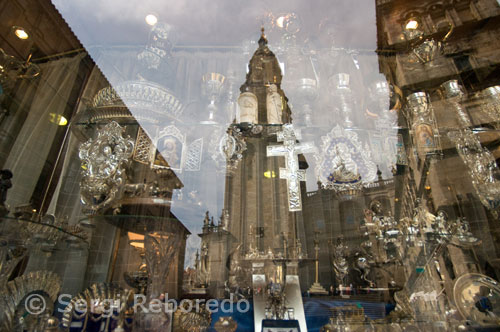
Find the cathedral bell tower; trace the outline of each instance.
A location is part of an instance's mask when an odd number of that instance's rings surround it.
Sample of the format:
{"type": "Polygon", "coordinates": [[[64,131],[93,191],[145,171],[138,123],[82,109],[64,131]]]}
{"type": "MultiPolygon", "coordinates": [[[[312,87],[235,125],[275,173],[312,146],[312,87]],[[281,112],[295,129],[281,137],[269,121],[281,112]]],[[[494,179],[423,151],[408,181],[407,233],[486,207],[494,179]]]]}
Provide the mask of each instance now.
{"type": "MultiPolygon", "coordinates": [[[[299,204],[291,208],[290,199],[300,200],[301,192],[305,191],[304,181],[305,171],[298,168],[307,168],[303,155],[296,156],[302,151],[286,144],[295,145],[296,140],[291,123],[291,112],[288,106],[288,100],[281,88],[282,75],[279,64],[273,52],[269,48],[263,30],[258,48],[251,58],[245,83],[240,88],[241,93],[238,99],[239,116],[232,128],[240,133],[246,144],[246,150],[242,153],[242,157],[232,172],[227,174],[225,192],[225,210],[228,214],[228,231],[234,236],[236,249],[243,265],[250,267],[257,261],[262,267],[262,273],[272,279],[284,278],[284,273],[277,271],[272,259],[295,259],[297,252],[301,252],[299,234],[304,234],[302,217],[299,204]],[[296,167],[291,170],[291,163],[296,167]],[[291,137],[283,133],[291,133],[291,137]]],[[[251,287],[250,275],[246,275],[246,280],[240,280],[238,287],[251,287]]]]}
{"type": "Polygon", "coordinates": [[[258,42],[259,47],[255,52],[250,61],[245,83],[240,88],[241,93],[238,99],[238,103],[240,111],[239,123],[242,124],[250,123],[263,125],[268,124],[277,125],[287,123],[291,123],[291,113],[288,107],[287,99],[284,93],[281,89],[282,76],[279,64],[274,54],[267,45],[267,41],[262,28],[262,35],[258,42]]]}

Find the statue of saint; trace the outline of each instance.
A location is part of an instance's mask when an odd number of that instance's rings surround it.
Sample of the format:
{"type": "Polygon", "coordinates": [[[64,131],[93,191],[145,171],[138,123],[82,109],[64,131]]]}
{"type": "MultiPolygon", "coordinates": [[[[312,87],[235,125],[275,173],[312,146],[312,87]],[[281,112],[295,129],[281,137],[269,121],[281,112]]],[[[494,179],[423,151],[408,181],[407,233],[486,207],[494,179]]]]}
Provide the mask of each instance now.
{"type": "Polygon", "coordinates": [[[204,221],[204,228],[205,226],[208,227],[209,225],[210,219],[209,215],[209,211],[206,211],[204,221]]]}
{"type": "Polygon", "coordinates": [[[283,106],[282,99],[281,95],[277,91],[277,87],[275,84],[271,84],[271,85],[267,87],[266,108],[267,106],[267,124],[282,124],[282,116],[283,106]]]}
{"type": "Polygon", "coordinates": [[[238,99],[238,104],[240,112],[240,123],[251,123],[255,124],[258,123],[258,101],[256,95],[250,92],[241,93],[238,99]]]}
{"type": "Polygon", "coordinates": [[[209,277],[209,258],[208,247],[206,243],[204,243],[201,249],[200,265],[200,269],[199,273],[200,277],[199,277],[202,287],[208,285],[209,277]]]}

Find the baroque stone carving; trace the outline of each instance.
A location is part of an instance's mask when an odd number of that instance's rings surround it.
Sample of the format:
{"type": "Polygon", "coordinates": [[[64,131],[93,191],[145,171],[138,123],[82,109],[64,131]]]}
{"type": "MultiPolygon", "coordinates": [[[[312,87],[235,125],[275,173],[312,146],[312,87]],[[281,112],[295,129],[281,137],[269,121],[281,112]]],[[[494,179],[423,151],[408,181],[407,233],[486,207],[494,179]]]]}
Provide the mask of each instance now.
{"type": "Polygon", "coordinates": [[[240,123],[258,123],[258,101],[256,95],[250,92],[245,92],[239,95],[238,101],[238,105],[240,110],[240,123]]]}

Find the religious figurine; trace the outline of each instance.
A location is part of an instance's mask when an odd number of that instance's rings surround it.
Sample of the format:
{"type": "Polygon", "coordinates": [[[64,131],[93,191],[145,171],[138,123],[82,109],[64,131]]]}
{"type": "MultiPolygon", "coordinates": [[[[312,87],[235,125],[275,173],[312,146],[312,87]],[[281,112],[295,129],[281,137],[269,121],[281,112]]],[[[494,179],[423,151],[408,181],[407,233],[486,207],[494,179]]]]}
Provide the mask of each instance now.
{"type": "Polygon", "coordinates": [[[229,261],[229,275],[227,287],[228,295],[234,292],[237,297],[244,297],[239,290],[240,286],[247,276],[246,271],[242,268],[241,255],[240,257],[242,244],[240,243],[235,249],[228,257],[229,261]]]}
{"type": "Polygon", "coordinates": [[[208,285],[209,275],[209,262],[208,247],[206,243],[204,243],[201,249],[200,265],[199,274],[199,282],[202,287],[206,287],[208,285]]]}
{"type": "Polygon", "coordinates": [[[203,233],[208,232],[208,228],[210,227],[210,222],[209,211],[206,211],[205,216],[203,222],[203,233]]]}
{"type": "Polygon", "coordinates": [[[286,318],[285,315],[287,313],[286,300],[284,292],[284,288],[282,284],[278,282],[274,282],[273,278],[270,278],[270,281],[267,286],[267,291],[268,295],[267,300],[267,304],[265,310],[267,319],[273,319],[282,320],[286,318]]]}
{"type": "Polygon", "coordinates": [[[345,277],[347,276],[348,272],[347,252],[348,246],[344,245],[344,241],[342,237],[338,237],[336,243],[336,244],[331,243],[332,251],[331,255],[332,259],[332,263],[335,273],[336,280],[339,287],[343,285],[345,281],[345,277]]]}
{"type": "Polygon", "coordinates": [[[471,232],[469,223],[464,216],[463,218],[458,218],[455,222],[454,229],[455,227],[455,232],[453,236],[453,242],[462,245],[476,245],[481,243],[481,240],[475,237],[473,233],[471,232]]]}
{"type": "Polygon", "coordinates": [[[277,91],[277,87],[275,84],[271,84],[271,85],[267,87],[267,95],[266,99],[267,113],[267,124],[282,124],[282,116],[283,106],[282,99],[281,95],[277,91]]]}
{"type": "Polygon", "coordinates": [[[268,247],[268,249],[267,253],[266,258],[271,259],[275,258],[274,257],[274,253],[271,247],[268,247]]]}
{"type": "Polygon", "coordinates": [[[300,239],[297,238],[296,243],[296,255],[298,259],[302,259],[303,257],[302,249],[302,245],[300,239]]]}
{"type": "Polygon", "coordinates": [[[434,230],[437,234],[438,242],[443,242],[448,240],[450,236],[450,225],[448,222],[448,218],[446,214],[443,210],[439,210],[436,217],[435,217],[433,226],[434,230]]]}
{"type": "MultiPolygon", "coordinates": [[[[356,253],[356,260],[354,269],[359,271],[361,275],[361,279],[368,283],[369,287],[373,287],[376,285],[375,284],[372,280],[368,279],[368,275],[370,274],[371,270],[371,266],[374,262],[373,258],[369,252],[365,250],[356,253]]],[[[365,249],[364,247],[361,248],[365,249]]]]}
{"type": "Polygon", "coordinates": [[[258,101],[256,95],[250,92],[241,93],[238,99],[238,103],[240,111],[240,123],[249,123],[254,124],[258,123],[258,101]]]}

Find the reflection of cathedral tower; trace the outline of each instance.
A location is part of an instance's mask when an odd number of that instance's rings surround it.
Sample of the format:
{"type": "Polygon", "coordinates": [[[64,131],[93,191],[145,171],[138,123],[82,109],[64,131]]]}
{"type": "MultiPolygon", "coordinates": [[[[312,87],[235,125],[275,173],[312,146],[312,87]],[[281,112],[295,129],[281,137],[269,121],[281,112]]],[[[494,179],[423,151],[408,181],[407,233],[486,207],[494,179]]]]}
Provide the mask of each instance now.
{"type": "Polygon", "coordinates": [[[300,136],[291,125],[291,116],[286,97],[281,88],[282,75],[278,62],[274,54],[268,49],[266,37],[262,33],[258,48],[250,61],[249,68],[245,83],[240,88],[241,93],[238,102],[240,109],[239,123],[233,126],[243,134],[247,148],[235,169],[226,179],[225,200],[225,209],[229,215],[228,222],[228,230],[236,239],[236,245],[230,260],[230,271],[229,286],[246,289],[251,287],[254,291],[253,301],[254,307],[255,331],[260,331],[267,304],[265,295],[257,291],[267,284],[284,285],[283,296],[287,299],[295,299],[290,303],[296,318],[300,323],[301,329],[306,330],[305,318],[300,293],[300,286],[298,276],[298,259],[301,254],[299,234],[304,234],[302,214],[301,193],[305,194],[305,169],[308,165],[300,153],[313,152],[312,144],[296,143],[300,136]]]}
{"type": "Polygon", "coordinates": [[[281,252],[284,256],[283,249],[284,237],[289,241],[296,238],[297,230],[297,221],[294,213],[288,210],[288,190],[287,181],[280,179],[280,167],[285,167],[284,157],[267,157],[266,152],[269,145],[279,145],[276,133],[282,130],[282,124],[291,122],[290,110],[287,104],[287,99],[280,87],[282,77],[279,65],[275,55],[269,50],[264,34],[259,41],[259,46],[250,61],[246,82],[240,87],[241,93],[238,102],[240,109],[240,122],[238,126],[243,132],[248,149],[243,153],[243,158],[232,175],[227,179],[225,197],[225,207],[229,214],[229,230],[242,245],[242,252],[249,257],[254,256],[259,252],[268,252],[270,248],[276,253],[281,252]],[[251,108],[249,100],[257,101],[251,108]]]}
{"type": "MultiPolygon", "coordinates": [[[[287,103],[287,99],[281,88],[282,75],[277,59],[268,47],[266,37],[262,34],[258,47],[250,61],[249,68],[245,83],[240,87],[241,93],[237,101],[240,109],[238,123],[232,125],[232,130],[240,133],[246,144],[246,149],[242,154],[242,159],[227,173],[224,206],[227,223],[225,227],[231,235],[231,241],[225,243],[233,242],[232,248],[225,252],[226,257],[218,257],[221,253],[220,246],[208,244],[210,260],[210,269],[226,271],[228,281],[230,272],[227,267],[236,266],[227,260],[227,253],[233,251],[232,258],[239,257],[243,265],[249,269],[252,261],[275,257],[283,257],[294,258],[296,252],[297,234],[303,234],[301,213],[296,211],[300,210],[300,205],[292,209],[288,204],[294,199],[300,203],[300,192],[304,189],[301,185],[304,170],[298,169],[308,167],[304,159],[300,154],[297,162],[297,153],[307,150],[297,145],[295,135],[290,139],[285,132],[293,134],[293,129],[282,125],[291,123],[291,113],[287,103]]],[[[270,274],[269,277],[274,277],[274,266],[270,259],[262,273],[270,274]]],[[[235,285],[239,287],[250,287],[250,273],[235,285]]],[[[211,291],[220,293],[222,285],[211,291]]]]}

